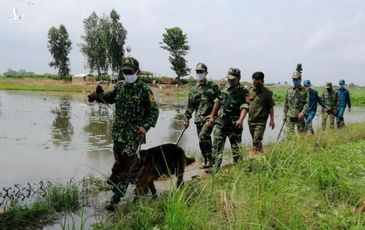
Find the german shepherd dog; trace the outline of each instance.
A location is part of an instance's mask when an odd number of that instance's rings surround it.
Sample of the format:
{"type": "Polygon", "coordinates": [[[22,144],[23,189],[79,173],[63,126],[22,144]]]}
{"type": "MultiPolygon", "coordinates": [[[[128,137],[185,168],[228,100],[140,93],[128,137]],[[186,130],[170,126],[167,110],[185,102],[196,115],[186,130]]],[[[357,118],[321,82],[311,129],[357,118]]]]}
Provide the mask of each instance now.
{"type": "MultiPolygon", "coordinates": [[[[160,176],[165,175],[169,176],[174,175],[177,177],[177,187],[180,187],[183,183],[183,175],[186,166],[195,162],[195,159],[186,157],[183,149],[175,144],[166,144],[154,147],[149,149],[140,151],[141,163],[141,167],[140,175],[138,175],[138,179],[129,180],[129,182],[136,184],[136,195],[139,196],[147,194],[149,188],[153,197],[156,198],[156,189],[154,184],[154,180],[158,179],[160,176]]],[[[122,159],[117,159],[112,168],[112,174],[109,179],[114,184],[118,184],[120,181],[130,177],[130,171],[125,170],[126,161],[122,159]]]]}

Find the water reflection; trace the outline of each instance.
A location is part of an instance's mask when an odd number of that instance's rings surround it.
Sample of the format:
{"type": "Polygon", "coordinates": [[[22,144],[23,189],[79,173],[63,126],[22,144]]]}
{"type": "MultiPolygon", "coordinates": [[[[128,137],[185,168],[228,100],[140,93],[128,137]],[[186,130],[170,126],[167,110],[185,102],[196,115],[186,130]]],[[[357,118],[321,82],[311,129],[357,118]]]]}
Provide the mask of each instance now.
{"type": "Polygon", "coordinates": [[[61,97],[59,101],[59,106],[51,110],[51,113],[55,114],[55,117],[51,127],[51,135],[53,144],[64,147],[66,150],[69,146],[72,138],[72,136],[74,133],[74,129],[71,122],[70,123],[71,113],[71,109],[70,98],[68,97],[61,97]]]}
{"type": "MultiPolygon", "coordinates": [[[[169,132],[169,141],[173,143],[175,143],[177,140],[183,129],[183,126],[184,114],[180,113],[179,109],[177,109],[173,119],[171,119],[171,122],[168,130],[169,132]]],[[[186,139],[182,138],[179,143],[184,146],[186,139]]]]}
{"type": "Polygon", "coordinates": [[[88,122],[83,128],[84,132],[88,134],[88,143],[92,146],[88,147],[90,152],[107,150],[112,150],[112,140],[111,133],[112,131],[113,117],[110,113],[109,109],[103,105],[96,106],[90,107],[90,111],[89,115],[88,122]]]}

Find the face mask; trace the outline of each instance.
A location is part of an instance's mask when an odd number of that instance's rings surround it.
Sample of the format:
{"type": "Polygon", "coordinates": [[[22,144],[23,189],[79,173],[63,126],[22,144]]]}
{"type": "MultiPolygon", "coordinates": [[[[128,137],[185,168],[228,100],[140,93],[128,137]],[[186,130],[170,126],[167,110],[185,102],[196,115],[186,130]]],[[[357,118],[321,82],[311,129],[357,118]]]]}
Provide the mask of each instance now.
{"type": "Polygon", "coordinates": [[[123,74],[124,77],[127,83],[131,84],[135,82],[137,80],[138,76],[135,74],[129,75],[123,74]]]}
{"type": "Polygon", "coordinates": [[[294,88],[300,88],[301,87],[301,83],[300,80],[293,80],[294,88]]]}
{"type": "Polygon", "coordinates": [[[206,76],[206,74],[204,73],[196,73],[196,76],[197,80],[204,80],[206,76]]]}

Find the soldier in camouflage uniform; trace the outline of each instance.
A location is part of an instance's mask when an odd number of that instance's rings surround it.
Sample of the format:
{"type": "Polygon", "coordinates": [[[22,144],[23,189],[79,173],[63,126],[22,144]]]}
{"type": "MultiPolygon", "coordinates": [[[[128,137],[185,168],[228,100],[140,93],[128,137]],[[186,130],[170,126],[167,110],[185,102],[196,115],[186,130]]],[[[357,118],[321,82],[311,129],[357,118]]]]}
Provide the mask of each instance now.
{"type": "Polygon", "coordinates": [[[225,88],[221,90],[219,97],[215,101],[209,122],[212,127],[216,123],[213,133],[213,150],[214,170],[219,169],[222,161],[224,146],[227,136],[230,142],[232,151],[233,159],[235,163],[239,161],[241,157],[240,156],[239,150],[242,140],[242,128],[243,122],[248,110],[248,91],[242,86],[240,84],[241,73],[239,69],[235,68],[230,68],[227,75],[228,84],[225,88]]]}
{"type": "Polygon", "coordinates": [[[104,93],[100,86],[97,87],[97,91],[89,95],[89,102],[96,100],[100,102],[111,104],[115,103],[115,118],[112,132],[112,136],[114,144],[113,149],[115,160],[122,161],[125,166],[124,169],[128,174],[128,178],[124,178],[118,185],[113,188],[114,195],[106,207],[109,210],[114,210],[116,205],[125,194],[128,184],[134,180],[138,180],[138,177],[143,169],[141,161],[136,154],[141,143],[145,141],[145,133],[152,127],[154,127],[158,119],[159,111],[152,92],[146,84],[139,79],[139,74],[140,70],[138,61],[132,57],[128,57],[123,60],[123,65],[122,69],[125,81],[121,81],[116,84],[113,90],[104,93]]]}
{"type": "Polygon", "coordinates": [[[326,85],[326,89],[322,94],[322,98],[323,102],[327,109],[327,110],[322,109],[322,129],[325,130],[327,125],[327,119],[331,120],[330,121],[330,128],[333,129],[335,124],[335,118],[338,108],[338,95],[337,91],[333,90],[332,83],[327,81],[326,85]]]}
{"type": "Polygon", "coordinates": [[[288,89],[285,97],[284,108],[284,122],[286,122],[287,130],[289,137],[294,134],[296,125],[298,133],[302,133],[305,132],[305,123],[304,118],[309,102],[308,90],[305,89],[301,84],[301,66],[302,65],[298,64],[297,71],[294,72],[292,76],[293,82],[293,87],[288,89]]]}
{"type": "Polygon", "coordinates": [[[212,127],[208,124],[209,116],[212,110],[214,103],[215,98],[219,95],[219,88],[217,84],[206,79],[207,71],[207,66],[202,63],[198,63],[195,70],[198,83],[191,88],[189,94],[188,100],[187,109],[185,113],[185,127],[189,127],[189,121],[192,116],[192,114],[195,110],[195,123],[197,128],[197,132],[199,139],[199,145],[202,155],[204,159],[204,163],[203,168],[208,168],[212,166],[212,143],[211,139],[212,127]]]}
{"type": "Polygon", "coordinates": [[[274,117],[274,111],[273,107],[275,104],[272,91],[264,87],[264,73],[260,72],[256,72],[252,75],[253,83],[254,87],[250,87],[249,92],[249,97],[250,101],[249,106],[249,111],[248,122],[249,128],[253,142],[253,153],[255,154],[263,151],[262,143],[263,137],[265,131],[266,123],[270,114],[270,120],[269,125],[273,130],[275,126],[274,117]]]}

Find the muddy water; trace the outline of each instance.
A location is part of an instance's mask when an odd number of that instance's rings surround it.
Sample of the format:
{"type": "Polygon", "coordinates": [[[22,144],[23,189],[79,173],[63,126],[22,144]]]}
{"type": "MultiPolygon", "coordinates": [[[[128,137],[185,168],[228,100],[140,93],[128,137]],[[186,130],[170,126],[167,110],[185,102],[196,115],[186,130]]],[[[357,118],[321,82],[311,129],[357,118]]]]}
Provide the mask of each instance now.
{"type": "MultiPolygon", "coordinates": [[[[113,117],[112,111],[107,106],[87,102],[85,95],[79,94],[46,93],[17,91],[0,91],[0,187],[48,179],[52,181],[67,181],[72,177],[77,179],[89,175],[97,176],[108,175],[113,161],[111,132],[113,117]]],[[[147,133],[147,144],[142,148],[146,148],[165,143],[176,141],[182,129],[184,108],[161,108],[157,126],[147,133]]],[[[199,153],[198,144],[195,125],[191,125],[181,140],[180,145],[191,155],[199,153]]],[[[278,106],[275,110],[276,128],[265,133],[265,143],[276,140],[282,121],[282,108],[278,106]]],[[[365,108],[354,108],[351,113],[345,113],[346,122],[357,122],[365,120],[365,108]]],[[[244,146],[249,146],[251,139],[248,131],[247,122],[245,122],[243,137],[244,146]]],[[[314,126],[317,127],[319,122],[319,116],[314,119],[314,126]]]]}

